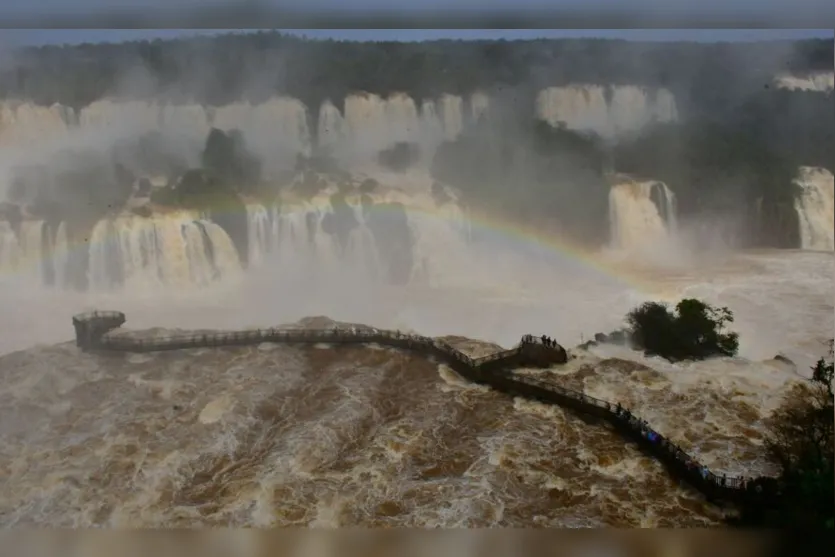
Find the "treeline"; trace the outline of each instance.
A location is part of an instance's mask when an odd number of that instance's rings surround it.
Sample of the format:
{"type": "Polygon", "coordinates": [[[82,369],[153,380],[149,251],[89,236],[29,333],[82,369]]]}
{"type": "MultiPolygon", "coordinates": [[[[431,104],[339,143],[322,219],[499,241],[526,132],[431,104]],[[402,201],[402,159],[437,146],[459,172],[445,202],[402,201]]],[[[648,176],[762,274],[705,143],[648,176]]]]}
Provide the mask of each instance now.
{"type": "Polygon", "coordinates": [[[272,31],[164,40],[26,48],[0,68],[0,97],[25,98],[43,104],[59,103],[78,108],[106,95],[145,98],[152,94],[215,105],[246,99],[256,101],[278,94],[291,95],[316,108],[327,97],[338,104],[350,92],[365,91],[383,95],[403,91],[420,100],[444,93],[466,94],[479,90],[513,87],[539,88],[570,83],[632,84],[670,88],[689,110],[714,112],[738,104],[747,94],[769,82],[777,72],[831,71],[833,64],[833,40],[822,40],[708,44],[690,43],[648,43],[598,39],[499,41],[358,42],[309,40],[272,31]]]}

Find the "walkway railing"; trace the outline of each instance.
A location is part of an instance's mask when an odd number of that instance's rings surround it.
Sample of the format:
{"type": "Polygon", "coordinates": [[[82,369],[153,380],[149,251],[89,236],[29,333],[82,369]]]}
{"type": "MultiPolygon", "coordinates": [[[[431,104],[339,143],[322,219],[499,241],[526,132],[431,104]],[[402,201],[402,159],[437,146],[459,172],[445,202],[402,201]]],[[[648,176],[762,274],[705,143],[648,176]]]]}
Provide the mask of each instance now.
{"type": "MultiPolygon", "coordinates": [[[[241,331],[178,334],[164,337],[146,338],[122,334],[105,334],[98,340],[96,348],[124,352],[148,352],[192,348],[258,344],[263,342],[286,343],[319,343],[352,344],[376,343],[414,351],[441,359],[460,375],[474,382],[488,385],[499,391],[570,408],[607,421],[623,436],[637,443],[641,449],[660,460],[674,476],[692,485],[712,500],[736,502],[753,499],[767,503],[769,499],[779,496],[780,489],[775,478],[767,477],[752,478],[720,476],[703,466],[676,444],[655,431],[645,422],[620,405],[542,381],[538,379],[513,373],[513,369],[524,364],[523,349],[526,344],[543,344],[540,338],[525,335],[520,343],[514,348],[474,359],[439,339],[394,331],[368,328],[310,329],[269,328],[241,331]]],[[[74,320],[114,320],[123,315],[118,312],[95,312],[76,316],[74,320]]]]}

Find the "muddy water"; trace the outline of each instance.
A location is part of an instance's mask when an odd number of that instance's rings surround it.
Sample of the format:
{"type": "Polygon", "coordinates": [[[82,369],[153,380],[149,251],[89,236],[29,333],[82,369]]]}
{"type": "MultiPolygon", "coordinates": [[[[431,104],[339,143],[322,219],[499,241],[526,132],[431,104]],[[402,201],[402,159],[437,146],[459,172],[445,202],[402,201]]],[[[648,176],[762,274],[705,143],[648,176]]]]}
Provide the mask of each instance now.
{"type": "Polygon", "coordinates": [[[422,358],[379,347],[289,347],[266,344],[252,348],[202,349],[151,355],[84,356],[67,344],[3,357],[4,389],[0,405],[2,429],[2,473],[7,479],[0,492],[0,518],[4,526],[42,524],[57,526],[183,526],[208,525],[303,526],[648,526],[701,525],[715,522],[720,515],[691,491],[677,487],[657,463],[641,455],[603,427],[587,424],[562,410],[511,398],[467,383],[443,366],[422,358]]]}
{"type": "MultiPolygon", "coordinates": [[[[105,526],[219,525],[374,526],[691,526],[717,523],[721,516],[695,493],[674,485],[658,464],[637,453],[609,431],[554,408],[514,399],[465,383],[442,365],[384,348],[265,346],[139,355],[96,356],[79,354],[72,344],[47,344],[0,357],[0,475],[0,523],[4,525],[105,526]]],[[[712,266],[647,273],[640,293],[594,277],[529,268],[514,284],[501,274],[466,291],[373,291],[354,288],[319,289],[314,297],[275,287],[267,277],[252,277],[207,297],[206,292],[149,299],[126,296],[70,296],[8,289],[2,294],[4,351],[70,339],[70,313],[91,306],[126,310],[130,327],[236,327],[279,324],[304,315],[322,315],[430,334],[457,334],[498,344],[457,338],[452,343],[477,356],[514,343],[523,332],[548,333],[570,346],[585,336],[620,325],[624,312],[643,299],[695,295],[732,308],[742,339],[740,358],[674,365],[612,346],[577,352],[569,366],[542,371],[523,371],[627,406],[714,469],[732,474],[773,472],[763,452],[763,420],[778,403],[787,386],[808,374],[806,365],[823,352],[833,329],[833,255],[793,252],[738,255],[712,266]],[[790,356],[794,365],[770,360],[777,352],[790,356]]]]}

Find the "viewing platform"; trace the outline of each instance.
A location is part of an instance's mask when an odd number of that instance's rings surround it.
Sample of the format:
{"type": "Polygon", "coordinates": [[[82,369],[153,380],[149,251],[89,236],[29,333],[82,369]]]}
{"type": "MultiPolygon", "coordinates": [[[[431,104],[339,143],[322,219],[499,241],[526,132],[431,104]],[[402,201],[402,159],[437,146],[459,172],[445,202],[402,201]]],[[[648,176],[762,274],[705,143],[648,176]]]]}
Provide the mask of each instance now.
{"type": "Polygon", "coordinates": [[[73,317],[73,323],[76,335],[76,345],[84,351],[89,351],[101,347],[100,344],[102,338],[107,332],[120,327],[126,322],[126,317],[124,313],[116,311],[93,311],[87,313],[79,314],[73,317]]]}
{"type": "Polygon", "coordinates": [[[769,506],[781,496],[781,486],[774,477],[730,477],[714,473],[685,452],[674,442],[659,433],[621,404],[602,400],[534,377],[513,373],[519,367],[545,368],[566,363],[568,359],[567,351],[555,341],[545,336],[524,335],[516,347],[475,359],[440,339],[388,330],[369,328],[336,328],[314,329],[272,328],[238,331],[219,331],[203,333],[180,333],[165,337],[145,338],[129,335],[108,335],[109,332],[122,326],[126,320],[125,314],[117,311],[96,311],[73,316],[77,345],[84,351],[151,352],[194,348],[255,345],[265,342],[288,344],[378,344],[415,352],[442,362],[464,378],[475,383],[486,385],[499,392],[566,408],[609,424],[614,432],[663,464],[671,476],[686,482],[712,501],[719,503],[742,503],[769,506]]]}

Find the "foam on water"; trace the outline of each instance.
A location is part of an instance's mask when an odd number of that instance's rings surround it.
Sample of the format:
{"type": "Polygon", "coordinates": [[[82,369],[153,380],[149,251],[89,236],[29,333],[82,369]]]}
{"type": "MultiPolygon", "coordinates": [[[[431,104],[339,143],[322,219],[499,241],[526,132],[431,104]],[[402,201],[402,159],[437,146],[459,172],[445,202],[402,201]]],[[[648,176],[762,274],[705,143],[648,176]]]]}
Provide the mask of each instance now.
{"type": "MultiPolygon", "coordinates": [[[[698,525],[715,523],[721,515],[692,492],[675,485],[658,465],[603,428],[592,426],[560,409],[512,399],[466,383],[443,366],[389,349],[280,346],[202,350],[110,358],[79,354],[72,344],[36,347],[0,358],[0,471],[9,479],[0,489],[0,523],[6,526],[34,524],[61,526],[109,525],[113,527],[210,524],[298,526],[463,526],[698,525]]],[[[40,288],[24,274],[3,275],[1,344],[3,352],[72,339],[71,314],[94,307],[124,310],[131,328],[240,328],[275,325],[313,315],[432,335],[461,335],[510,346],[526,333],[548,334],[568,346],[621,325],[624,313],[645,299],[695,296],[731,307],[742,341],[740,358],[675,365],[609,346],[582,352],[565,367],[532,373],[601,398],[620,401],[716,470],[731,474],[771,472],[762,447],[763,421],[785,390],[823,351],[833,329],[833,253],[781,251],[739,254],[692,267],[646,272],[644,292],[553,254],[524,254],[505,245],[468,245],[467,258],[445,255],[447,279],[399,287],[382,285],[359,272],[318,273],[312,281],[282,278],[266,259],[261,267],[201,289],[74,293],[40,288]],[[769,361],[777,352],[792,358],[794,366],[769,361]]],[[[462,350],[483,351],[486,345],[458,338],[462,350]]],[[[148,335],[167,335],[167,329],[154,329],[148,335]]]]}

